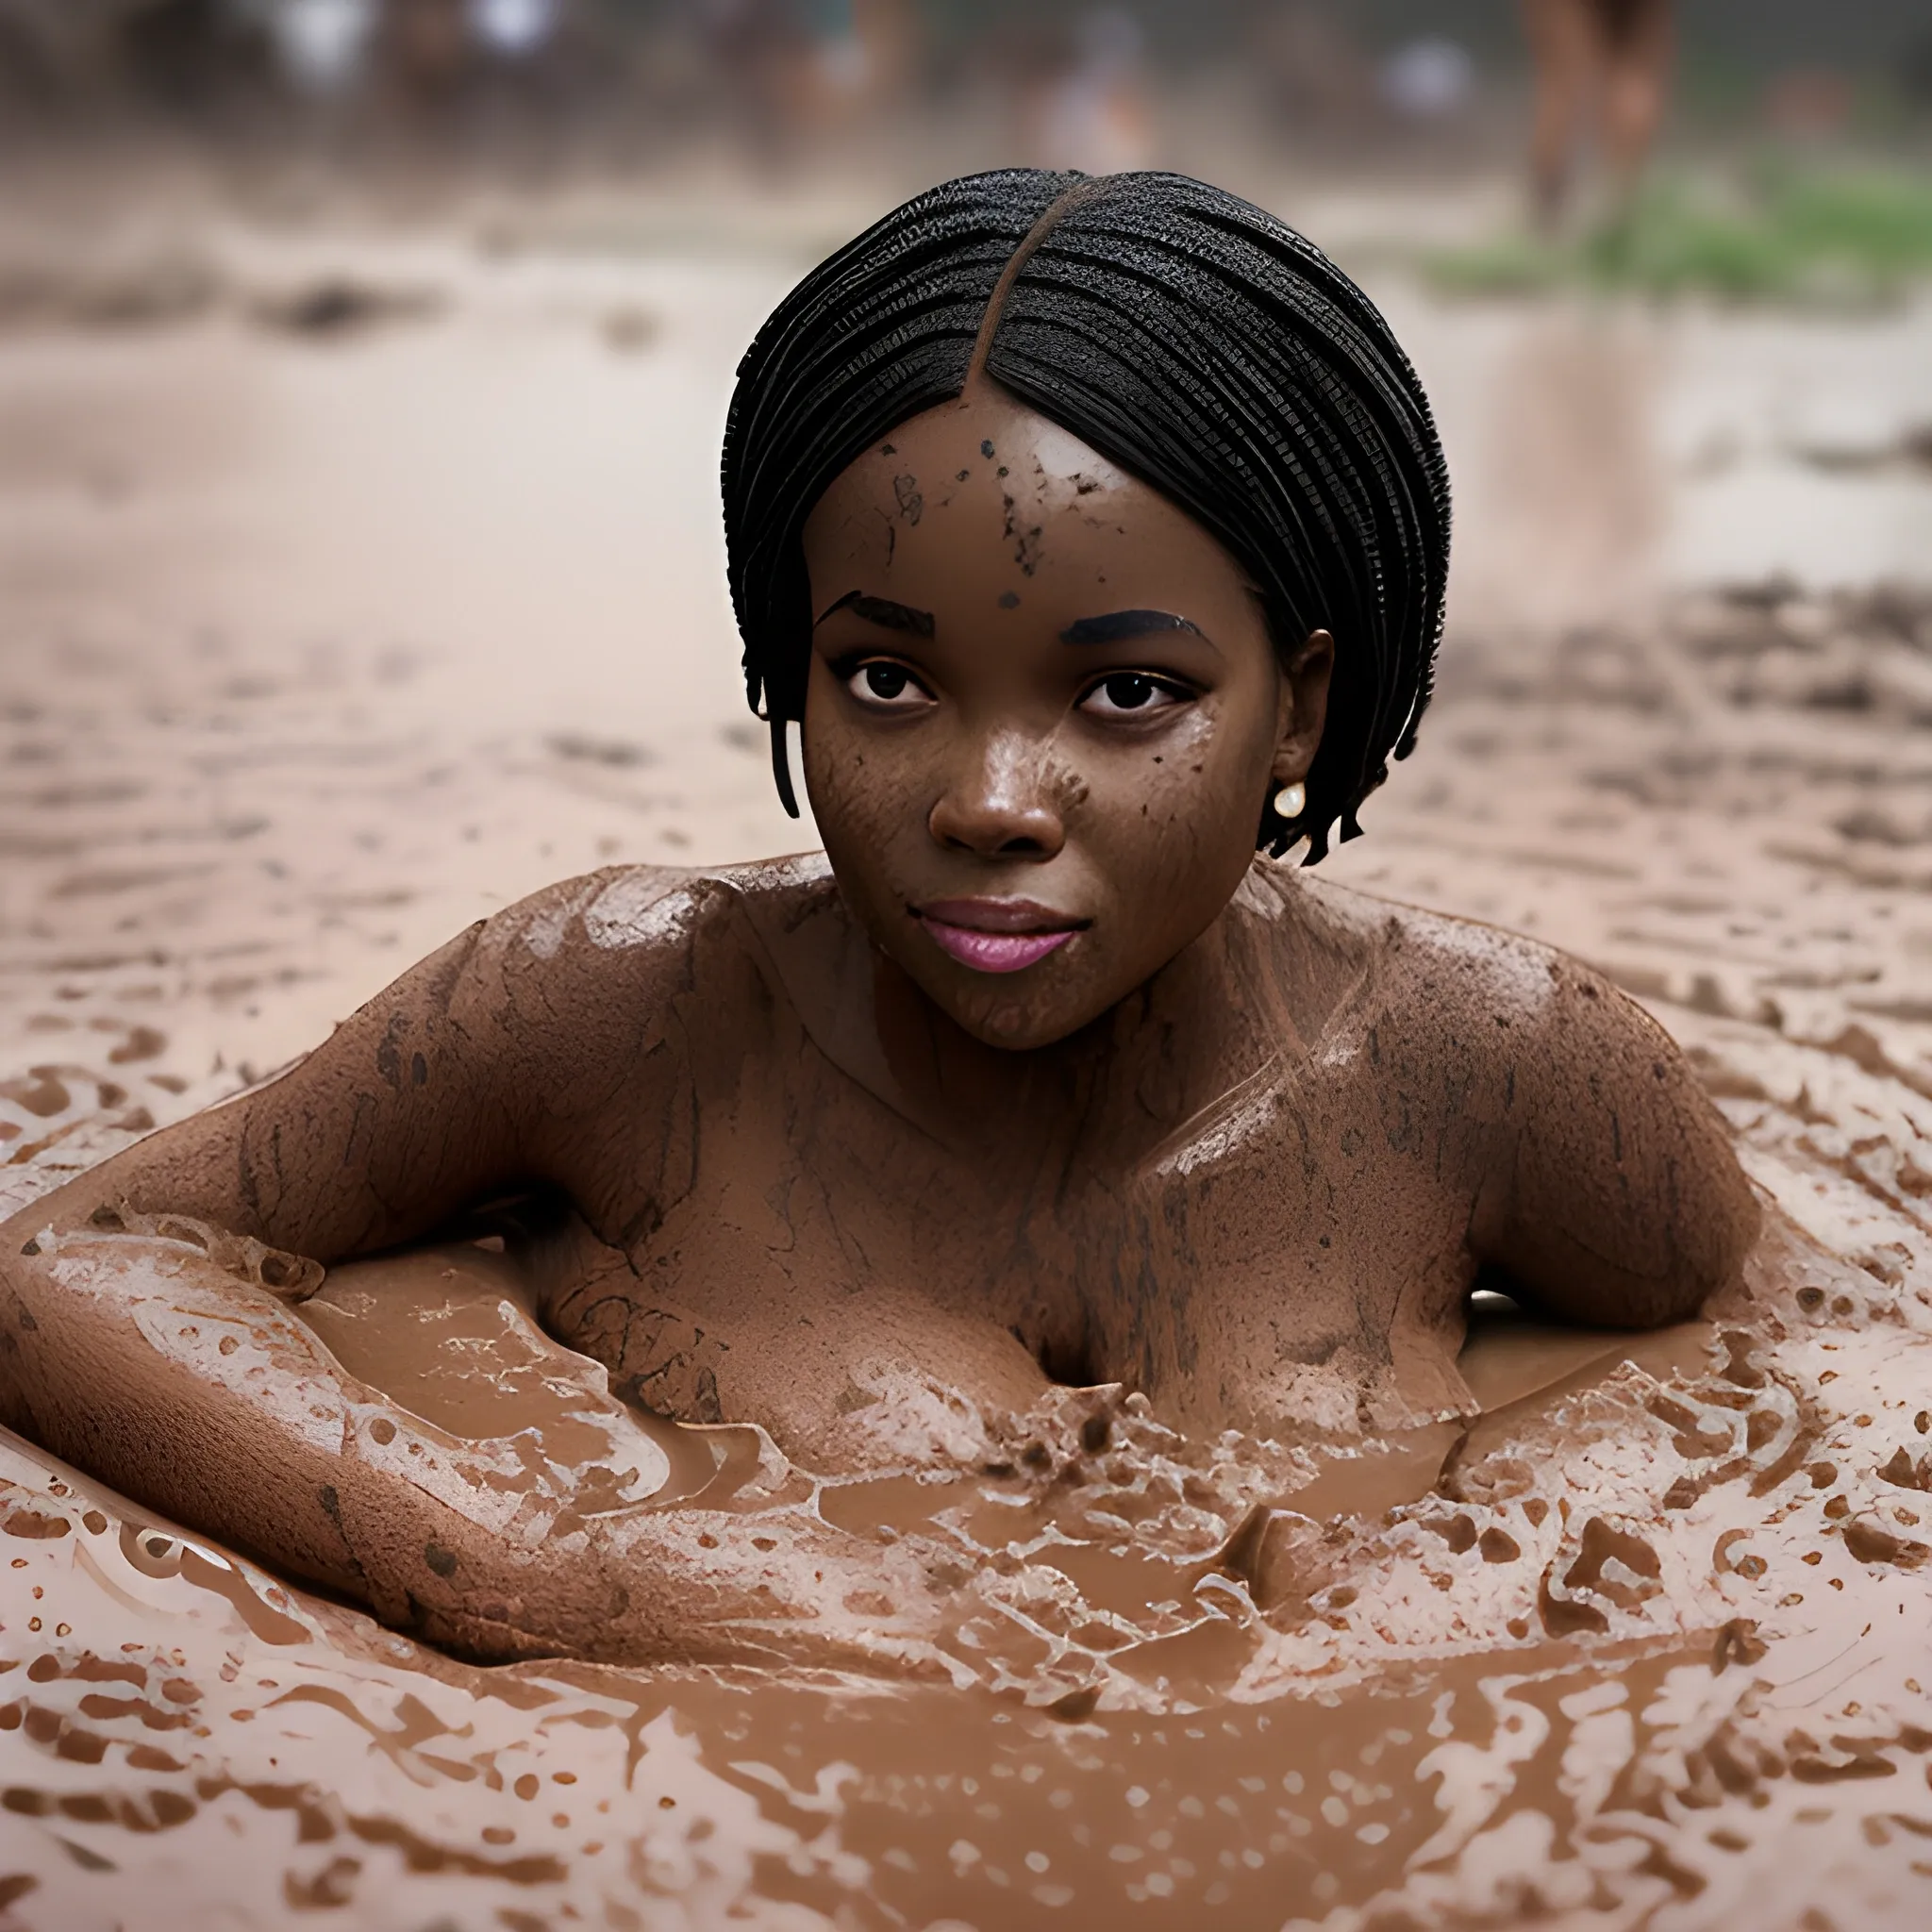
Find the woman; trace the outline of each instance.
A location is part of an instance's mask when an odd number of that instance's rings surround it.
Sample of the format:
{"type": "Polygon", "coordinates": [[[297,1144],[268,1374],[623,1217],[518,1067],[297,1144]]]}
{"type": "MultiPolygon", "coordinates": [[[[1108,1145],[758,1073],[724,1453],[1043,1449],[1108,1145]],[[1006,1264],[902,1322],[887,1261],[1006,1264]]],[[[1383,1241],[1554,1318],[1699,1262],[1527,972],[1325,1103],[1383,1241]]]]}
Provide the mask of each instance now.
{"type": "Polygon", "coordinates": [[[460,935],[275,1082],[145,1141],[42,1201],[5,1230],[0,1390],[15,1425],[135,1494],[438,1639],[481,1653],[874,1655],[929,1635],[952,1582],[797,1517],[747,1535],[706,1511],[648,1507],[639,1423],[593,1385],[600,1445],[568,1469],[429,1429],[346,1373],[292,1308],[329,1267],[425,1237],[484,1197],[541,1186],[559,1212],[521,1245],[541,1322],[641,1407],[696,1423],[759,1423],[796,1461],[827,1472],[979,1459],[1057,1383],[1131,1385],[1182,1424],[1270,1432],[1398,1427],[1470,1407],[1455,1364],[1468,1287],[1487,1264],[1555,1313],[1626,1327],[1678,1319],[1737,1275],[1757,1216],[1720,1121],[1658,1028],[1590,971],[1527,941],[1310,884],[1274,858],[1299,840],[1316,860],[1413,739],[1439,633],[1447,548],[1447,485],[1424,396],[1380,315],[1315,248],[1260,210],[1183,177],[1005,172],[948,183],[904,206],[805,278],[746,355],[725,440],[724,506],[747,675],[788,804],[791,722],[825,855],[694,874],[627,868],[558,886],[460,935]]]}

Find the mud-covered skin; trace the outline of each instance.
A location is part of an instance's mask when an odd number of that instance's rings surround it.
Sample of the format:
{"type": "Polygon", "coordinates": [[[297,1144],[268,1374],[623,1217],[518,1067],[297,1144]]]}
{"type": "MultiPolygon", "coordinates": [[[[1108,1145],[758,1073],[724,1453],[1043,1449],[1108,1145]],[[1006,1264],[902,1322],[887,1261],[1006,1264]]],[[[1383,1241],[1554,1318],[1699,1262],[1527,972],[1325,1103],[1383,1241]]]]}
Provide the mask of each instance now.
{"type": "Polygon", "coordinates": [[[1191,1428],[1356,1433],[1466,1411],[1456,1358],[1465,1291],[1487,1261],[1553,1313],[1611,1326],[1666,1323],[1737,1278],[1757,1215],[1720,1120],[1659,1030],[1600,979],[1531,942],[1315,885],[1252,853],[1266,797],[1311,768],[1336,646],[1320,629],[1280,653],[1233,558],[1170,503],[994,388],[919,416],[836,479],[805,534],[817,625],[804,731],[805,769],[828,855],[712,873],[615,871],[553,888],[444,946],[275,1083],[162,1133],[60,1190],[0,1230],[0,1418],[142,1501],[374,1606],[387,1619],[484,1654],[891,1656],[931,1639],[950,1588],[896,1552],[884,1570],[807,1509],[746,1538],[646,1494],[660,1454],[628,1403],[696,1424],[762,1424],[785,1454],[815,1471],[1007,1460],[1010,1418],[1060,1383],[1125,1383],[1191,1428]],[[493,1361],[502,1427],[481,1438],[441,1431],[346,1371],[297,1312],[317,1271],[422,1238],[482,1198],[540,1183],[570,1209],[522,1255],[550,1332],[608,1371],[572,1386],[567,1456],[493,1361]],[[1062,937],[1022,970],[984,971],[950,948],[1013,913],[1062,937]],[[873,662],[912,681],[909,708],[856,690],[873,662]]]}
{"type": "MultiPolygon", "coordinates": [[[[625,869],[557,887],[475,928],[407,975],[280,1080],[143,1142],[39,1204],[8,1227],[8,1407],[48,1445],[151,1495],[167,1458],[116,1438],[112,1415],[138,1410],[145,1369],[126,1336],[106,1384],[90,1337],[103,1298],[56,1285],[55,1257],[19,1252],[42,1229],[89,1229],[97,1210],[183,1213],[328,1264],[412,1240],[490,1190],[540,1178],[566,1191],[585,1224],[549,1253],[545,1320],[558,1337],[606,1363],[618,1391],[691,1421],[759,1421],[802,1462],[830,1468],[983,1453],[977,1408],[1024,1407],[1044,1386],[1041,1358],[1065,1379],[1129,1382],[1169,1414],[1201,1425],[1380,1427],[1467,1407],[1454,1365],[1463,1294],[1479,1262],[1505,1265],[1542,1307],[1585,1322],[1638,1326],[1681,1316],[1734,1274],[1757,1218],[1721,1123],[1661,1031],[1599,977],[1533,942],[1322,887],[1264,859],[1211,930],[1124,1007],[1059,1045],[1019,1056],[983,1045],[937,1013],[858,931],[821,860],[798,859],[709,874],[625,869]]],[[[277,1494],[274,1472],[243,1440],[196,1447],[195,1509],[170,1487],[159,1501],[266,1548],[251,1498],[277,1494]]],[[[304,1331],[273,1296],[204,1264],[198,1291],[246,1302],[286,1328],[273,1380],[329,1380],[327,1359],[297,1365],[304,1331]]],[[[220,1406],[183,1374],[182,1403],[220,1406]]]]}
{"type": "Polygon", "coordinates": [[[1276,646],[1256,589],[1231,555],[1175,504],[987,381],[911,419],[853,461],[822,497],[802,533],[815,618],[801,754],[817,825],[846,901],[873,938],[941,1011],[980,1041],[1023,1050],[1059,1041],[1129,996],[1210,926],[1245,876],[1267,798],[1307,776],[1324,730],[1336,645],[1324,629],[1276,646]],[[987,973],[948,956],[918,913],[936,901],[1025,900],[1078,926],[1068,942],[1022,972],[987,973]],[[909,680],[896,706],[867,700],[861,669],[870,664],[909,680]],[[1106,693],[1119,682],[1141,685],[1141,708],[1121,711],[1106,693]]]}

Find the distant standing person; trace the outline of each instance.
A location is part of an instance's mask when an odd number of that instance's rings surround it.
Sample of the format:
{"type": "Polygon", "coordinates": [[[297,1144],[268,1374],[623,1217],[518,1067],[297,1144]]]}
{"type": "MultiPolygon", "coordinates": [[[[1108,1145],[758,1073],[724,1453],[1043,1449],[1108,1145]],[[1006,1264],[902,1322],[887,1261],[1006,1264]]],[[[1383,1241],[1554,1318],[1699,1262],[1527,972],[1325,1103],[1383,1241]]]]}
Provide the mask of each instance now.
{"type": "Polygon", "coordinates": [[[1562,212],[1576,147],[1593,119],[1622,200],[1627,202],[1647,157],[1663,106],[1673,39],[1672,0],[1524,0],[1524,12],[1535,67],[1536,100],[1531,149],[1534,192],[1539,218],[1553,225],[1562,212]]]}

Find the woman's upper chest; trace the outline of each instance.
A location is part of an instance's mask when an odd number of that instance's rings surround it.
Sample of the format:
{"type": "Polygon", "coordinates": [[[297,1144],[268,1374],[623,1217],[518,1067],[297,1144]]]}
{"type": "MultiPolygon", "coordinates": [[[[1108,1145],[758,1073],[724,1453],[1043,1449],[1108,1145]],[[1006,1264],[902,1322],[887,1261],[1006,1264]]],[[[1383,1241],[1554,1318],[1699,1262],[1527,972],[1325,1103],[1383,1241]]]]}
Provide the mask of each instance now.
{"type": "Polygon", "coordinates": [[[1208,1269],[1279,1263],[1284,1242],[1360,1261],[1469,1209],[1494,1140],[1484,1070],[1442,1024],[1407,946],[1310,934],[1310,925],[1243,911],[1089,1034],[1047,1050],[1007,1054],[960,1037],[860,943],[822,894],[780,920],[752,911],[716,926],[661,1036],[676,1042],[674,1077],[616,1084],[621,1102],[581,1146],[572,1188],[607,1238],[639,1257],[730,1248],[739,1266],[760,1252],[817,1277],[891,1274],[950,1292],[1011,1276],[1067,1279],[1115,1273],[1132,1254],[1208,1269]]]}
{"type": "Polygon", "coordinates": [[[692,1092],[690,1155],[653,1205],[642,1255],[676,1251],[680,1274],[747,1267],[830,1289],[886,1283],[1017,1319],[1044,1296],[1105,1291],[1126,1275],[1281,1279],[1290,1262],[1325,1274],[1395,1273],[1465,1225],[1482,1175],[1487,1137],[1460,1082],[1414,1054],[1400,1029],[1359,1013],[1345,1017],[1311,1048],[1294,1040],[1257,1053],[1254,1063],[1204,1094],[1155,1056],[1135,1066],[1038,1069],[1038,1077],[975,1086],[963,1071],[921,1091],[856,1073],[803,1030],[750,1076],[692,1092]]]}

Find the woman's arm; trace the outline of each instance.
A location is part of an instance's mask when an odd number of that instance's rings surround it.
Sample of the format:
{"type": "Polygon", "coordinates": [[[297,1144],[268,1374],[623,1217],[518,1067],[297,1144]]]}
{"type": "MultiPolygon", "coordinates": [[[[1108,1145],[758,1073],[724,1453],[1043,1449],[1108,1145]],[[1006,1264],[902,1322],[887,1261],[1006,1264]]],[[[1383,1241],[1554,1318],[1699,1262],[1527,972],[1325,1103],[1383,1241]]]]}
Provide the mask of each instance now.
{"type": "MultiPolygon", "coordinates": [[[[538,1043],[516,1039],[519,941],[546,894],[469,930],[404,975],[279,1079],[154,1135],[33,1204],[0,1227],[0,1418],[142,1500],[360,1598],[379,1604],[385,1592],[343,1539],[337,1462],[347,1447],[347,1415],[373,1392],[347,1380],[281,1298],[321,1279],[318,1267],[419,1233],[521,1164],[530,1118],[504,1067],[538,1043]]],[[[399,1491],[394,1501],[408,1521],[427,1499],[399,1491]]]]}
{"type": "Polygon", "coordinates": [[[78,1229],[98,1213],[182,1214],[327,1265],[414,1239],[465,1204],[506,1183],[544,1179],[572,1191],[602,1225],[639,1215],[657,1183],[651,1134],[676,1105],[685,1077],[675,1006],[691,986],[698,946],[729,927],[730,892],[679,873],[621,868],[556,885],[473,926],[379,993],[307,1057],[270,1083],[151,1136],[23,1210],[22,1222],[78,1229]]]}
{"type": "Polygon", "coordinates": [[[745,1497],[714,1508],[625,1500],[633,1474],[662,1462],[594,1368],[576,1360],[570,1428],[540,1445],[527,1436],[460,1439],[425,1424],[345,1374],[280,1300],[202,1250],[186,1223],[163,1216],[161,1233],[48,1230],[27,1239],[34,1252],[0,1271],[0,1383],[10,1409],[42,1443],[168,1515],[366,1605],[391,1624],[487,1660],[558,1653],[608,1660],[793,1661],[917,1673],[932,1667],[941,1608],[911,1548],[881,1551],[824,1526],[807,1502],[744,1514],[745,1497]],[[552,1459],[564,1440],[581,1460],[562,1469],[552,1459]]]}
{"type": "MultiPolygon", "coordinates": [[[[708,1534],[692,1512],[586,1507],[586,1472],[558,1475],[508,1441],[463,1441],[426,1427],[345,1373],[287,1305],[321,1279],[317,1266],[413,1238],[485,1190],[530,1176],[572,1186],[577,1167],[611,1143],[610,1095],[650,1120],[654,1088],[675,1080],[654,992],[675,989],[688,964],[602,927],[607,944],[590,944],[577,917],[608,879],[558,887],[472,930],[411,971],[277,1081],[156,1135],[31,1206],[0,1228],[0,1416],[50,1449],[157,1508],[371,1606],[388,1620],[488,1656],[557,1649],[608,1657],[675,1650],[841,1657],[894,1646],[924,1611],[916,1583],[892,1595],[906,1615],[856,1637],[839,1606],[849,1589],[880,1590],[880,1565],[810,1521],[761,1522],[762,1552],[741,1535],[708,1534]]],[[[593,1403],[617,1469],[654,1453],[608,1393],[593,1403]]],[[[656,881],[623,880],[631,911],[648,905],[656,881]]]]}
{"type": "Polygon", "coordinates": [[[1736,1158],[1727,1127],[1669,1036],[1631,1000],[1580,962],[1524,941],[1511,941],[1507,1000],[1494,1002],[1497,1126],[1469,1239],[1478,1259],[1503,1267],[1540,1307],[1577,1322],[1614,1327],[1646,1327],[1690,1317],[1716,1291],[1735,1281],[1758,1232],[1759,1208],[1736,1158]]]}
{"type": "Polygon", "coordinates": [[[39,1226],[79,1227],[121,1210],[186,1215],[327,1264],[411,1238],[515,1170],[525,1158],[529,1111],[511,1067],[541,1046],[522,1034],[508,965],[532,908],[527,904],[467,931],[403,975],[277,1079],[149,1137],[34,1204],[21,1218],[39,1226]]]}

